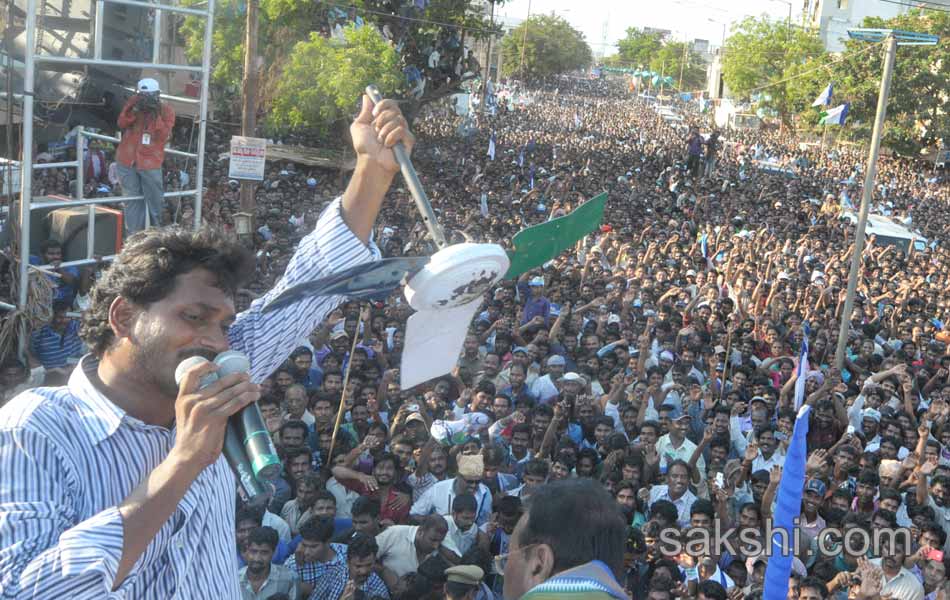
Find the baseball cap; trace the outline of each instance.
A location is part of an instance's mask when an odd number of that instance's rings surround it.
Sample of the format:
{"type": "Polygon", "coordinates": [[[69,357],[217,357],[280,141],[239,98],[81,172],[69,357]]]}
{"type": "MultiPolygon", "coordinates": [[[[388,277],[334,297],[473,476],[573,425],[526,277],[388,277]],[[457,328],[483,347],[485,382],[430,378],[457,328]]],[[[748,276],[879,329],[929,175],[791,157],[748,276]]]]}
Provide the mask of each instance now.
{"type": "Polygon", "coordinates": [[[342,338],[348,338],[348,335],[345,330],[340,329],[335,331],[330,335],[330,340],[334,340],[342,338]]]}
{"type": "Polygon", "coordinates": [[[824,497],[827,488],[825,484],[821,480],[812,478],[807,481],[805,487],[804,491],[809,492],[813,492],[817,494],[821,497],[824,497]]]}
{"type": "Polygon", "coordinates": [[[530,286],[543,286],[545,285],[543,277],[537,276],[533,278],[532,278],[529,283],[530,286]]]}
{"type": "Polygon", "coordinates": [[[697,273],[694,269],[691,269],[687,270],[685,275],[688,277],[690,276],[694,276],[694,278],[697,274],[697,273]]]}
{"type": "Polygon", "coordinates": [[[513,353],[511,354],[520,353],[527,354],[528,352],[527,348],[526,347],[518,346],[520,347],[515,347],[511,352],[513,353]]]}
{"type": "Polygon", "coordinates": [[[869,407],[862,410],[861,415],[863,419],[871,419],[879,423],[881,420],[882,415],[878,410],[869,407]]]}
{"type": "Polygon", "coordinates": [[[566,361],[564,357],[560,355],[554,355],[549,357],[547,361],[547,366],[554,366],[558,365],[562,366],[566,365],[566,361]]]}
{"type": "Polygon", "coordinates": [[[417,422],[421,423],[425,426],[425,421],[421,414],[417,412],[412,412],[406,419],[406,425],[412,422],[417,422]]]}
{"type": "Polygon", "coordinates": [[[136,88],[138,92],[147,93],[153,93],[160,92],[159,83],[154,79],[150,78],[146,78],[138,81],[136,88]]]}
{"type": "Polygon", "coordinates": [[[619,315],[615,314],[610,314],[607,320],[607,324],[621,323],[621,318],[619,315]]]}
{"type": "Polygon", "coordinates": [[[723,346],[719,345],[718,345],[714,347],[714,352],[716,355],[721,354],[726,354],[726,350],[723,346]]]}

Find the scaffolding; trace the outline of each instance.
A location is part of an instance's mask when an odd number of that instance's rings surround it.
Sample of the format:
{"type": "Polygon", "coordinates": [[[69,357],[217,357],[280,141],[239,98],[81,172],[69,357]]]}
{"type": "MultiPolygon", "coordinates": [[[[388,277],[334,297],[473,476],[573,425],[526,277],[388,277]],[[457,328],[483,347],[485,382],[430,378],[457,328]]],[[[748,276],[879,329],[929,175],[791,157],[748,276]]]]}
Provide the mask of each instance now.
{"type": "MultiPolygon", "coordinates": [[[[84,197],[84,161],[85,139],[92,139],[116,143],[120,139],[86,131],[80,126],[76,136],[76,158],[72,161],[33,164],[34,95],[37,69],[49,65],[92,66],[167,71],[186,71],[200,74],[200,87],[198,100],[199,110],[199,130],[197,152],[192,153],[166,148],[165,153],[196,159],[196,174],[193,189],[163,193],[165,198],[193,197],[194,227],[199,228],[201,223],[202,193],[214,6],[214,0],[208,0],[204,10],[136,0],[95,0],[93,51],[91,57],[61,56],[37,53],[37,4],[46,0],[27,0],[25,21],[26,47],[23,63],[23,93],[14,96],[22,105],[22,121],[23,125],[19,222],[20,238],[18,310],[27,310],[29,285],[31,213],[37,209],[88,206],[86,258],[64,263],[60,266],[84,265],[94,262],[96,206],[144,200],[144,196],[84,197]],[[154,27],[151,52],[152,62],[123,61],[103,58],[105,8],[106,2],[154,10],[154,27]],[[201,66],[159,63],[163,11],[205,18],[201,66]],[[44,201],[32,196],[33,171],[52,168],[76,168],[75,197],[62,201],[44,201]]],[[[180,101],[185,99],[161,94],[164,99],[180,101]]],[[[21,334],[20,349],[26,341],[21,334]]],[[[149,217],[146,209],[146,226],[149,217]]],[[[112,260],[113,255],[103,259],[112,260]]]]}

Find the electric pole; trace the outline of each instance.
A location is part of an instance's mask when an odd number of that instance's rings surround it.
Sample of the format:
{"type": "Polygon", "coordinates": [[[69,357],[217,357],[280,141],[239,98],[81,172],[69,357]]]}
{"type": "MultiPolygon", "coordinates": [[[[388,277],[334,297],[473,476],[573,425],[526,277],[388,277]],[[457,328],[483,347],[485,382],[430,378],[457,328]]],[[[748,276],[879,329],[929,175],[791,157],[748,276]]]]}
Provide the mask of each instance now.
{"type": "Polygon", "coordinates": [[[531,0],[528,0],[527,16],[526,17],[522,43],[519,71],[519,75],[524,82],[524,65],[526,44],[528,35],[528,29],[530,24],[531,6],[531,0]]]}
{"type": "MultiPolygon", "coordinates": [[[[256,131],[256,120],[258,77],[259,62],[257,54],[258,24],[258,0],[248,0],[247,5],[244,70],[242,85],[242,108],[241,135],[247,137],[255,137],[256,131]]],[[[255,213],[255,182],[248,180],[241,180],[239,196],[241,212],[252,214],[252,223],[255,213]]]]}
{"type": "MultiPolygon", "coordinates": [[[[481,97],[480,108],[484,113],[485,104],[487,97],[488,82],[491,80],[491,56],[492,40],[494,36],[494,16],[495,0],[489,0],[490,4],[490,27],[491,31],[488,37],[486,53],[484,64],[484,78],[481,97]]],[[[500,79],[500,72],[498,76],[500,79]]]]}

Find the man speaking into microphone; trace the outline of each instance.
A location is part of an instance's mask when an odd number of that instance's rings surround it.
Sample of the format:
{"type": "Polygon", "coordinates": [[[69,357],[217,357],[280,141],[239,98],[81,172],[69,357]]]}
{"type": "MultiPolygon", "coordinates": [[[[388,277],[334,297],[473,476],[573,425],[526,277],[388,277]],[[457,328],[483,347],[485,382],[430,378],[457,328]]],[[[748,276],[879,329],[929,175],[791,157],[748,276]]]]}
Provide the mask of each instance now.
{"type": "Polygon", "coordinates": [[[285,288],[379,258],[379,251],[370,240],[372,227],[398,167],[391,148],[399,141],[411,149],[414,139],[395,101],[385,100],[376,106],[364,96],[362,110],[350,128],[358,162],[346,191],[322,213],[313,231],[301,241],[280,282],[246,311],[235,315],[233,296],[245,277],[254,272],[251,254],[214,230],[149,229],[132,237],[92,291],[92,306],[84,318],[83,335],[91,350],[72,373],[67,386],[24,391],[0,411],[0,597],[87,600],[104,598],[153,599],[241,598],[235,571],[235,479],[221,452],[228,418],[259,398],[258,384],[290,355],[299,339],[308,335],[342,299],[338,297],[312,297],[267,313],[261,309],[285,288]],[[187,370],[179,386],[175,382],[175,367],[193,355],[211,359],[230,348],[250,357],[251,373],[231,373],[204,387],[198,382],[218,367],[206,361],[187,370]]]}

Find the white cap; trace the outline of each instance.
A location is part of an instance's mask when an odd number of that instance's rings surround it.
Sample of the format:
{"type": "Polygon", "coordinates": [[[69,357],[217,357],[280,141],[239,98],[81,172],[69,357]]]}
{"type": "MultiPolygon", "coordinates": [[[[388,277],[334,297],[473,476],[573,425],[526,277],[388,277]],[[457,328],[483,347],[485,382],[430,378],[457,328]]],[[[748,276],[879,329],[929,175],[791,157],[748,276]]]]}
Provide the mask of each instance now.
{"type": "Polygon", "coordinates": [[[154,79],[150,78],[146,78],[139,81],[137,85],[137,91],[140,92],[149,93],[160,92],[159,83],[154,79]]]}

